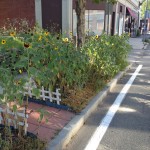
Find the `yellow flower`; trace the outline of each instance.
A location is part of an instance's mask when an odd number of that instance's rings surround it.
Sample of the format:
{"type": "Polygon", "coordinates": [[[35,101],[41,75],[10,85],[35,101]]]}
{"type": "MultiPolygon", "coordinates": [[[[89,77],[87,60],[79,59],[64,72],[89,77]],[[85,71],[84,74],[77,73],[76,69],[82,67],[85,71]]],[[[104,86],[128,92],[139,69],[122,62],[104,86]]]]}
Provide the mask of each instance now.
{"type": "Polygon", "coordinates": [[[21,68],[19,71],[20,75],[22,72],[21,68]]]}
{"type": "Polygon", "coordinates": [[[15,36],[15,32],[10,32],[10,36],[15,36]]]}
{"type": "Polygon", "coordinates": [[[46,37],[46,42],[50,42],[49,41],[46,37]]]}
{"type": "Polygon", "coordinates": [[[63,42],[67,43],[69,41],[68,38],[63,38],[63,40],[62,38],[63,42]]]}
{"type": "Polygon", "coordinates": [[[69,41],[68,38],[65,38],[65,42],[68,42],[69,41]]]}
{"type": "Polygon", "coordinates": [[[58,47],[53,48],[56,50],[58,50],[58,47]]]}
{"type": "Polygon", "coordinates": [[[109,42],[104,43],[108,46],[109,44],[109,42]]]}
{"type": "Polygon", "coordinates": [[[31,47],[30,46],[29,43],[24,43],[24,47],[27,48],[31,47]]]}
{"type": "Polygon", "coordinates": [[[49,32],[45,32],[45,35],[48,36],[49,34],[49,32]]]}
{"type": "Polygon", "coordinates": [[[2,44],[6,44],[6,40],[2,40],[1,42],[2,44]]]}
{"type": "Polygon", "coordinates": [[[17,80],[16,83],[16,85],[19,85],[21,82],[21,80],[17,80]]]}
{"type": "Polygon", "coordinates": [[[97,40],[99,36],[97,35],[95,37],[97,40]]]}
{"type": "Polygon", "coordinates": [[[42,36],[39,36],[38,41],[41,41],[42,40],[42,36]]]}
{"type": "Polygon", "coordinates": [[[72,34],[74,33],[70,32],[70,36],[74,35],[72,34]]]}

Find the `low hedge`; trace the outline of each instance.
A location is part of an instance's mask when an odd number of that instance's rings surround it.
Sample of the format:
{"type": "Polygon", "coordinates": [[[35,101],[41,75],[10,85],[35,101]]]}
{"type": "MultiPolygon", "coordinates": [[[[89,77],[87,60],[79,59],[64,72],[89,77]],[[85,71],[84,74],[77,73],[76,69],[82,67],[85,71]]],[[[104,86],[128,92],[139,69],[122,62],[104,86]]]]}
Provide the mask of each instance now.
{"type": "Polygon", "coordinates": [[[14,73],[15,75],[23,72],[27,72],[30,77],[34,77],[35,81],[39,87],[43,86],[48,89],[48,88],[53,89],[57,87],[61,88],[63,93],[66,89],[80,89],[84,87],[88,82],[98,83],[100,79],[100,81],[105,81],[110,79],[119,71],[125,68],[127,64],[126,58],[131,47],[128,43],[128,35],[124,34],[120,36],[117,35],[111,36],[104,34],[100,36],[95,36],[87,38],[85,45],[81,48],[77,49],[72,38],[64,38],[60,35],[56,34],[52,34],[42,29],[36,27],[32,29],[28,29],[28,31],[19,33],[12,37],[6,37],[0,36],[0,56],[4,56],[1,62],[1,67],[6,67],[11,66],[10,70],[15,70],[14,73]],[[17,38],[20,36],[22,38],[17,38]]]}

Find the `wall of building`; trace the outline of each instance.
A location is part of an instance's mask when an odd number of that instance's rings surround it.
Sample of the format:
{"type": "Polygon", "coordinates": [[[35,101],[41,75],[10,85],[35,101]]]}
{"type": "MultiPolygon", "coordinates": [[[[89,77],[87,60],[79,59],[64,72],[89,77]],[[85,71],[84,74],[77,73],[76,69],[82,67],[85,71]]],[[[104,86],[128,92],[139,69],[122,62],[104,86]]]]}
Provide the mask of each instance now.
{"type": "Polygon", "coordinates": [[[135,36],[136,32],[137,28],[138,30],[139,23],[138,25],[139,19],[138,15],[139,13],[139,0],[118,0],[117,6],[116,9],[117,14],[115,24],[115,33],[118,33],[120,35],[124,32],[130,32],[130,35],[132,32],[132,36],[134,34],[135,36]],[[120,6],[122,6],[122,10],[124,11],[120,12],[120,6]]]}
{"type": "Polygon", "coordinates": [[[53,25],[54,29],[54,30],[58,31],[62,29],[62,0],[43,0],[41,1],[42,3],[42,27],[45,28],[49,28],[50,31],[53,25]]]}
{"type": "Polygon", "coordinates": [[[31,24],[34,24],[35,22],[35,5],[34,0],[0,0],[0,26],[3,26],[4,24],[4,20],[5,22],[6,18],[10,18],[12,19],[16,18],[20,18],[24,19],[25,18],[30,21],[31,24]]]}
{"type": "Polygon", "coordinates": [[[118,2],[116,6],[116,13],[115,28],[115,34],[119,34],[119,35],[123,34],[124,30],[124,26],[125,14],[126,13],[125,10],[125,5],[121,4],[123,3],[118,2]]]}
{"type": "Polygon", "coordinates": [[[139,7],[138,2],[140,0],[118,0],[118,2],[119,2],[127,7],[128,7],[136,12],[138,12],[139,7]]]}
{"type": "Polygon", "coordinates": [[[70,36],[70,32],[72,32],[72,18],[73,14],[72,16],[73,10],[73,5],[72,0],[62,0],[62,32],[64,35],[64,36],[68,35],[66,36],[70,36]]]}

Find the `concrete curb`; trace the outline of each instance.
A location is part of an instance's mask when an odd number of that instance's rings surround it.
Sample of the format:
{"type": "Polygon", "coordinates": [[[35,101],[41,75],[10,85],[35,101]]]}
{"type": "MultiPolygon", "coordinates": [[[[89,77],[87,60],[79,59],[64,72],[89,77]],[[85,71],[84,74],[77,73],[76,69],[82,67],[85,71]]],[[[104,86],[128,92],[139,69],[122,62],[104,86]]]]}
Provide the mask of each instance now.
{"type": "Polygon", "coordinates": [[[83,125],[92,112],[96,109],[99,103],[104,99],[108,92],[112,90],[116,85],[119,79],[131,68],[132,64],[130,64],[125,70],[121,72],[117,75],[115,77],[111,82],[107,84],[107,86],[92,99],[85,109],[84,108],[80,114],[75,116],[60,132],[53,140],[49,143],[48,144],[47,150],[63,150],[68,143],[69,143],[71,139],[78,131],[83,125]]]}

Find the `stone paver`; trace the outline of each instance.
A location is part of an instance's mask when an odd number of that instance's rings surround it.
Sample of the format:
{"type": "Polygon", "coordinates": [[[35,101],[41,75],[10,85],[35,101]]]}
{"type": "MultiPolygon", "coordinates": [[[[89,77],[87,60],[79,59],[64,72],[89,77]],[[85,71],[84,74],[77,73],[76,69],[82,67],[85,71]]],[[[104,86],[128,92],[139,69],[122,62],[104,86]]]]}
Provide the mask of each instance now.
{"type": "Polygon", "coordinates": [[[55,130],[41,126],[39,126],[33,133],[38,136],[38,138],[45,141],[49,141],[51,139],[55,137],[55,136],[58,132],[59,131],[55,130]]]}
{"type": "Polygon", "coordinates": [[[67,111],[58,109],[51,107],[45,106],[38,104],[30,102],[29,105],[28,109],[27,111],[29,115],[28,122],[29,126],[28,127],[28,132],[30,132],[36,135],[41,139],[44,140],[49,141],[57,135],[60,130],[64,128],[63,127],[76,115],[74,113],[67,111]],[[40,113],[37,111],[40,109],[42,109],[49,113],[46,115],[44,119],[39,124],[38,120],[40,116],[40,113]],[[45,118],[47,118],[47,122],[46,120],[45,118]]]}

